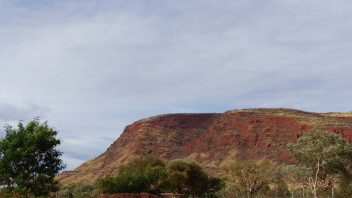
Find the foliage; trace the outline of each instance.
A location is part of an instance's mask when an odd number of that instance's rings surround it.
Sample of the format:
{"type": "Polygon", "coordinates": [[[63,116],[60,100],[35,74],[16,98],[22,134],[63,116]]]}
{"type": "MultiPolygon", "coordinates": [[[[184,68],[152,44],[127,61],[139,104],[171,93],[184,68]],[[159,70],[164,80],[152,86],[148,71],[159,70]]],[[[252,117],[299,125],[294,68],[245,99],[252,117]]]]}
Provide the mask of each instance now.
{"type": "Polygon", "coordinates": [[[217,192],[221,190],[221,189],[225,187],[225,182],[221,178],[215,177],[208,177],[208,187],[206,193],[205,193],[207,197],[217,197],[215,196],[217,192]]]}
{"type": "Polygon", "coordinates": [[[31,195],[36,196],[44,196],[49,194],[50,192],[58,190],[58,184],[54,179],[56,174],[65,167],[60,158],[62,154],[56,147],[60,144],[60,140],[55,137],[59,133],[54,129],[49,127],[46,122],[40,123],[39,119],[35,119],[26,125],[21,122],[20,121],[16,129],[9,126],[5,127],[6,135],[3,139],[0,140],[0,185],[10,191],[13,191],[22,196],[27,197],[31,195]]]}
{"type": "Polygon", "coordinates": [[[159,194],[161,191],[170,189],[170,183],[168,179],[168,171],[166,167],[158,166],[154,166],[156,167],[150,167],[145,170],[144,175],[146,179],[148,187],[148,191],[145,191],[155,194],[159,194]]]}
{"type": "MultiPolygon", "coordinates": [[[[349,166],[343,174],[339,177],[339,181],[337,183],[339,184],[336,193],[336,197],[341,198],[339,197],[343,198],[348,197],[352,197],[352,175],[351,166],[349,166]]],[[[351,161],[350,162],[351,164],[351,161]]]]}
{"type": "Polygon", "coordinates": [[[73,185],[66,186],[60,189],[59,194],[60,197],[63,198],[84,198],[90,196],[91,192],[92,192],[93,188],[91,185],[87,184],[71,184],[73,185]]]}
{"type": "Polygon", "coordinates": [[[98,180],[95,184],[95,193],[98,194],[105,193],[103,194],[123,193],[134,193],[147,192],[155,194],[159,194],[162,189],[169,185],[167,183],[168,174],[165,165],[161,160],[149,157],[143,157],[135,160],[131,162],[122,168],[117,176],[114,177],[108,176],[98,180]]]}
{"type": "Polygon", "coordinates": [[[141,157],[129,163],[122,168],[120,170],[118,175],[114,177],[108,176],[98,180],[94,186],[94,195],[104,194],[125,193],[134,193],[147,192],[158,195],[162,192],[169,192],[171,191],[183,194],[187,197],[191,195],[194,196],[204,196],[211,197],[220,189],[224,186],[223,181],[218,178],[208,176],[197,164],[180,160],[171,162],[169,166],[165,166],[164,162],[159,159],[150,157],[141,157]]]}
{"type": "Polygon", "coordinates": [[[10,191],[7,189],[0,189],[0,197],[3,198],[12,198],[17,196],[13,193],[15,192],[10,191]]]}
{"type": "Polygon", "coordinates": [[[180,160],[176,160],[169,164],[169,179],[171,186],[171,190],[178,193],[186,195],[184,197],[193,196],[199,197],[204,196],[213,196],[215,192],[219,191],[224,185],[223,181],[218,178],[210,177],[203,171],[201,167],[193,162],[188,162],[180,160]]]}
{"type": "Polygon", "coordinates": [[[265,191],[269,189],[269,184],[275,184],[277,180],[278,176],[278,172],[273,163],[269,161],[265,160],[256,161],[250,160],[246,160],[244,161],[240,161],[229,164],[224,166],[223,169],[228,178],[232,183],[234,188],[237,189],[248,197],[251,197],[261,191],[265,192],[265,191]]]}
{"type": "Polygon", "coordinates": [[[134,193],[145,192],[148,190],[147,187],[146,180],[143,174],[137,173],[127,172],[127,171],[119,174],[118,176],[114,177],[108,176],[101,179],[96,182],[95,187],[98,190],[100,190],[100,193],[105,194],[123,193],[134,193]]]}
{"type": "Polygon", "coordinates": [[[283,178],[286,182],[288,187],[288,189],[291,193],[293,195],[297,192],[301,193],[301,197],[302,195],[303,197],[307,187],[309,187],[308,180],[311,170],[306,167],[293,165],[287,165],[282,168],[281,171],[283,178]]]}
{"type": "Polygon", "coordinates": [[[97,195],[102,194],[112,194],[117,192],[116,187],[115,181],[115,177],[110,176],[106,176],[104,177],[99,179],[95,182],[93,187],[94,189],[94,190],[93,194],[97,195]]]}
{"type": "Polygon", "coordinates": [[[305,170],[306,180],[301,182],[302,185],[308,185],[312,192],[315,198],[317,197],[317,193],[319,189],[325,187],[326,185],[330,185],[333,187],[334,176],[340,173],[346,172],[349,165],[348,161],[350,158],[352,151],[351,146],[346,143],[345,139],[338,135],[320,131],[303,134],[296,143],[291,143],[287,145],[289,149],[293,154],[297,161],[298,161],[297,170],[305,170]]]}
{"type": "Polygon", "coordinates": [[[352,197],[352,180],[347,180],[343,179],[340,184],[340,186],[337,192],[337,197],[345,198],[346,197],[352,197]]]}

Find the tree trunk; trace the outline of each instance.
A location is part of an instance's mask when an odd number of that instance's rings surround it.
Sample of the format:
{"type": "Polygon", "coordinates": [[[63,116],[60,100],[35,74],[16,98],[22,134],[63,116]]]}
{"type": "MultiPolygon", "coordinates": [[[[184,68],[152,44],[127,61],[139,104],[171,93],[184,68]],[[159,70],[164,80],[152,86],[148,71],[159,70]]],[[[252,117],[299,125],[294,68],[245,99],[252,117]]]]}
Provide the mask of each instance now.
{"type": "Polygon", "coordinates": [[[314,193],[313,191],[314,198],[317,198],[317,190],[318,180],[318,176],[320,169],[320,160],[318,160],[317,165],[317,169],[315,175],[313,189],[314,193]]]}
{"type": "Polygon", "coordinates": [[[313,195],[314,198],[317,198],[317,193],[316,186],[314,186],[313,195]]]}

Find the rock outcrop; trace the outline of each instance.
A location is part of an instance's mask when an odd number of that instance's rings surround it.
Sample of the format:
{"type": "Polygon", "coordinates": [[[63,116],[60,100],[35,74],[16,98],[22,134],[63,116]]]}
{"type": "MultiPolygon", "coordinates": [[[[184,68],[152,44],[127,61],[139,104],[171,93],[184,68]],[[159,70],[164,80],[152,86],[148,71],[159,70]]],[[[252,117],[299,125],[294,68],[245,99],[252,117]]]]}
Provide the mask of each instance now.
{"type": "Polygon", "coordinates": [[[92,183],[98,178],[104,175],[117,173],[119,167],[137,156],[151,155],[156,156],[168,161],[181,158],[189,158],[198,162],[208,171],[214,174],[218,173],[220,166],[229,161],[245,159],[257,159],[266,158],[281,162],[290,163],[294,160],[285,147],[286,143],[296,141],[303,133],[318,129],[324,129],[330,132],[342,135],[351,143],[352,139],[352,113],[313,113],[290,109],[247,109],[243,110],[234,110],[223,113],[195,114],[171,114],[152,117],[138,121],[126,127],[120,137],[102,154],[96,158],[86,162],[73,171],[65,171],[56,178],[63,184],[82,182],[92,183]]]}

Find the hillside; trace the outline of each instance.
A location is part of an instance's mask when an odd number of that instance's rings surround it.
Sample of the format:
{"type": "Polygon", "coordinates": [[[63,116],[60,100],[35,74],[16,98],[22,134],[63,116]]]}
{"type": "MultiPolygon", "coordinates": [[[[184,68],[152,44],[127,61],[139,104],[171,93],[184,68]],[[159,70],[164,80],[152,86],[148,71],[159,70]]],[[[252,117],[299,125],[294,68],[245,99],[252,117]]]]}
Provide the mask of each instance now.
{"type": "Polygon", "coordinates": [[[156,116],[140,120],[126,127],[120,137],[102,154],[94,159],[84,163],[74,170],[61,173],[57,178],[62,184],[67,184],[79,182],[86,182],[91,183],[103,175],[116,173],[119,167],[137,156],[146,155],[152,155],[167,160],[182,158],[190,158],[200,163],[209,172],[216,174],[222,164],[230,160],[267,158],[282,162],[289,163],[293,161],[292,157],[285,148],[286,143],[296,140],[304,132],[308,132],[318,128],[323,128],[330,132],[340,134],[352,142],[352,113],[313,113],[290,109],[246,109],[228,111],[224,113],[190,114],[171,114],[156,116]]]}

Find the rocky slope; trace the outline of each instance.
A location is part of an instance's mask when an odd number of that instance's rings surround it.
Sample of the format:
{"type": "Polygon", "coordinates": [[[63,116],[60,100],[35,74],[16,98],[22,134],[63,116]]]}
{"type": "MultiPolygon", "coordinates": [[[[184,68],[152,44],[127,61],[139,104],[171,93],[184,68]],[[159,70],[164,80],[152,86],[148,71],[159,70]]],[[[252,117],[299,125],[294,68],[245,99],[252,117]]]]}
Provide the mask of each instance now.
{"type": "Polygon", "coordinates": [[[119,167],[137,156],[146,155],[152,155],[167,160],[182,158],[189,158],[198,162],[207,170],[212,173],[217,173],[221,165],[231,160],[269,158],[281,162],[292,162],[292,157],[285,148],[286,143],[296,140],[302,133],[322,128],[330,132],[337,133],[347,138],[350,143],[352,139],[352,113],[313,113],[290,109],[248,109],[244,110],[234,110],[223,113],[197,114],[171,114],[152,117],[138,121],[126,127],[122,134],[104,153],[92,160],[86,162],[74,170],[64,172],[56,178],[63,184],[67,184],[79,182],[86,182],[91,183],[101,176],[116,173],[119,167]]]}

